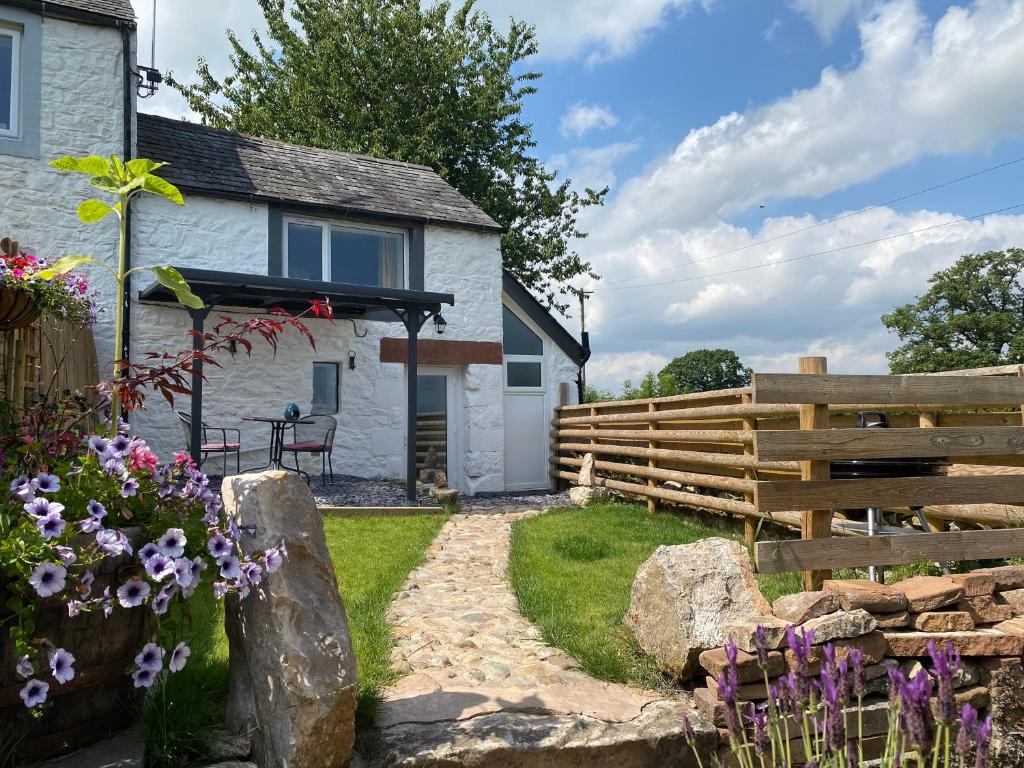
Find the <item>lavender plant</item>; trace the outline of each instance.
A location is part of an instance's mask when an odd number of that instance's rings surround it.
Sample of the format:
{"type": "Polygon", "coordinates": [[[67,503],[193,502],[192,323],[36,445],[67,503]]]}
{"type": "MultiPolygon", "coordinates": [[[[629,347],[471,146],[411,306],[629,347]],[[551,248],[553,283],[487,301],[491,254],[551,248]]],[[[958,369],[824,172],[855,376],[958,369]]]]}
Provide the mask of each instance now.
{"type": "MultiPolygon", "coordinates": [[[[756,704],[739,699],[738,648],[730,637],[726,645],[727,666],[717,684],[725,707],[725,721],[731,758],[739,768],[786,768],[800,764],[812,768],[857,768],[865,764],[864,704],[867,688],[863,654],[857,649],[848,649],[841,659],[836,647],[829,644],[821,648],[820,672],[814,674],[813,630],[800,631],[791,626],[786,632],[791,661],[789,672],[772,682],[767,674],[769,655],[763,628],[759,627],[755,635],[757,658],[769,696],[764,703],[756,704]]],[[[941,647],[929,642],[931,674],[923,668],[909,678],[897,666],[888,669],[889,691],[888,726],[883,753],[876,764],[885,768],[987,768],[992,727],[991,717],[983,719],[969,703],[957,711],[954,679],[961,666],[960,656],[950,644],[941,647]]],[[[684,721],[683,730],[700,766],[720,764],[716,754],[701,756],[692,722],[684,721]]]]}

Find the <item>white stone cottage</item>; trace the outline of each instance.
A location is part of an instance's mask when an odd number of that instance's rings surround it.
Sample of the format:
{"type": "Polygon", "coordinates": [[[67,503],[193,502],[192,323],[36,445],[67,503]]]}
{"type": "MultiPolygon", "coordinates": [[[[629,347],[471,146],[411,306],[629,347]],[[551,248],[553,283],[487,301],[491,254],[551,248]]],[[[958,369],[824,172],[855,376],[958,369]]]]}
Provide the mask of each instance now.
{"type": "MultiPolygon", "coordinates": [[[[337,288],[337,321],[310,320],[316,350],[291,331],[275,354],[258,342],[252,357],[225,358],[222,369],[207,366],[202,418],[211,425],[241,428],[242,466],[265,462],[269,443],[268,425],[242,420],[249,415],[278,415],[292,401],[305,413],[331,413],[339,420],[333,455],[334,472],[367,477],[407,478],[408,346],[406,327],[383,307],[391,300],[440,306],[446,325],[442,336],[430,317],[419,332],[416,397],[420,416],[431,421],[431,457],[447,470],[450,483],[468,494],[548,488],[548,427],[554,406],[578,398],[578,374],[587,352],[521,285],[501,269],[499,226],[427,167],[356,155],[300,147],[138,113],[134,12],[128,0],[0,0],[0,232],[19,238],[27,250],[50,258],[83,252],[114,263],[116,227],[113,219],[85,227],[75,217],[76,205],[91,193],[83,177],[54,172],[47,162],[61,155],[132,155],[171,163],[161,173],[185,192],[184,209],[158,199],[139,199],[131,211],[131,266],[169,264],[217,285],[207,328],[222,314],[243,318],[261,308],[250,301],[253,283],[274,288],[269,295],[319,295],[325,282],[337,288]]],[[[127,328],[129,359],[140,359],[145,352],[186,348],[193,319],[181,308],[162,303],[148,272],[133,278],[127,328]]],[[[185,447],[180,421],[159,396],[152,396],[147,411],[134,415],[134,426],[163,456],[185,447]]],[[[99,356],[106,370],[113,358],[112,284],[101,269],[90,270],[108,305],[95,330],[99,356]]],[[[214,456],[209,471],[220,472],[220,458],[214,456]]],[[[188,412],[188,397],[175,406],[188,412]]]]}

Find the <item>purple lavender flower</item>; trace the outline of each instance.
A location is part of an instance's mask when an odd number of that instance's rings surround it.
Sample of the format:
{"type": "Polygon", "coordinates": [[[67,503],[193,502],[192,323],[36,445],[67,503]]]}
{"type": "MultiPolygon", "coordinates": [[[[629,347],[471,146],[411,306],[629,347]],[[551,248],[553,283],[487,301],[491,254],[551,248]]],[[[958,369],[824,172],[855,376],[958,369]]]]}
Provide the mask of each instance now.
{"type": "Polygon", "coordinates": [[[768,731],[768,718],[764,708],[757,708],[752,714],[751,719],[754,727],[753,742],[755,753],[763,756],[769,751],[770,745],[770,739],[768,731]]]}
{"type": "Polygon", "coordinates": [[[36,519],[36,525],[39,531],[44,538],[59,538],[63,533],[66,522],[61,516],[59,512],[52,511],[44,516],[36,519]]]}
{"type": "Polygon", "coordinates": [[[846,764],[847,768],[859,768],[860,764],[859,757],[859,753],[856,742],[851,739],[846,743],[846,764]]]}
{"type": "Polygon", "coordinates": [[[947,725],[954,723],[957,714],[956,707],[953,678],[960,666],[960,655],[948,641],[940,650],[933,641],[928,641],[927,648],[934,666],[934,673],[938,683],[936,714],[938,721],[947,725]]]}
{"type": "Polygon", "coordinates": [[[220,573],[223,578],[228,579],[232,579],[237,578],[240,572],[240,566],[238,558],[233,555],[226,555],[217,561],[220,568],[220,573]]]}
{"type": "Polygon", "coordinates": [[[134,688],[149,688],[155,682],[157,671],[147,668],[138,668],[132,675],[134,688]]]}
{"type": "Polygon", "coordinates": [[[758,624],[755,630],[754,637],[754,641],[758,663],[762,670],[767,669],[768,661],[768,645],[764,625],[758,624]]]}
{"type": "Polygon", "coordinates": [[[962,758],[966,759],[972,744],[977,738],[978,720],[978,712],[968,703],[964,703],[961,714],[961,724],[956,743],[956,747],[957,751],[962,758]]]}
{"type": "Polygon", "coordinates": [[[137,577],[133,577],[123,584],[117,591],[118,600],[121,606],[127,608],[131,608],[141,605],[150,594],[151,590],[149,583],[137,577]]]}
{"type": "Polygon", "coordinates": [[[218,533],[211,537],[207,543],[207,549],[216,560],[231,553],[231,545],[227,538],[218,533]]]}
{"type": "Polygon", "coordinates": [[[168,667],[171,672],[177,672],[183,669],[190,654],[190,649],[185,642],[179,642],[176,647],[172,650],[169,661],[168,667]]]}
{"type": "Polygon", "coordinates": [[[37,566],[33,571],[29,581],[41,597],[48,597],[61,592],[65,587],[66,570],[63,566],[50,562],[44,562],[37,566]]]}
{"type": "Polygon", "coordinates": [[[934,744],[935,724],[930,705],[932,682],[927,672],[922,670],[902,686],[899,693],[901,715],[909,741],[918,747],[922,754],[929,754],[934,744]]]}
{"type": "Polygon", "coordinates": [[[182,556],[184,552],[184,547],[187,542],[183,529],[178,528],[168,528],[165,533],[156,543],[162,554],[170,558],[177,558],[182,556]]]}
{"type": "Polygon", "coordinates": [[[977,742],[975,764],[975,768],[987,768],[989,755],[989,745],[992,729],[992,718],[990,716],[985,718],[979,725],[977,729],[977,742]]]}
{"type": "Polygon", "coordinates": [[[696,743],[696,736],[693,725],[690,721],[688,716],[684,716],[682,720],[682,726],[684,737],[688,745],[692,748],[696,743]]]}
{"type": "Polygon", "coordinates": [[[45,682],[35,679],[30,679],[21,690],[19,694],[24,703],[27,708],[32,708],[41,704],[46,701],[49,685],[45,682]]]}
{"type": "Polygon", "coordinates": [[[858,648],[851,648],[848,655],[848,659],[851,665],[852,671],[852,691],[855,696],[862,697],[866,694],[866,679],[863,662],[864,656],[863,651],[858,648]]]}
{"type": "Polygon", "coordinates": [[[28,655],[22,655],[18,660],[16,666],[16,671],[18,675],[24,679],[31,677],[34,673],[34,669],[28,655]]]}
{"type": "Polygon", "coordinates": [[[141,669],[148,669],[154,672],[158,672],[162,669],[165,652],[161,646],[154,642],[150,642],[146,644],[135,658],[136,665],[141,669]]]}
{"type": "Polygon", "coordinates": [[[49,663],[51,671],[54,677],[60,684],[65,684],[75,677],[75,671],[74,667],[75,659],[74,655],[62,648],[57,648],[50,657],[49,663]]]}
{"type": "Polygon", "coordinates": [[[60,491],[61,487],[60,479],[58,476],[45,472],[40,472],[32,481],[32,485],[35,491],[39,493],[56,493],[60,491]]]}

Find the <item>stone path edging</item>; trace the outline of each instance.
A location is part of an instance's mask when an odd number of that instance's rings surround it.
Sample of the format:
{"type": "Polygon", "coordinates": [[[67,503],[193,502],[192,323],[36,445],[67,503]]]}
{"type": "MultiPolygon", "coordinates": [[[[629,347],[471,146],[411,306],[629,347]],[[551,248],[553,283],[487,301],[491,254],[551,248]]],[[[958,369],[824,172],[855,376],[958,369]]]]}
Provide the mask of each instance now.
{"type": "MultiPolygon", "coordinates": [[[[680,728],[683,715],[695,716],[688,700],[598,681],[581,672],[576,661],[542,641],[540,631],[521,615],[506,576],[511,527],[514,522],[539,512],[521,512],[455,515],[447,522],[393,603],[389,617],[397,642],[391,658],[394,667],[405,675],[387,692],[374,729],[359,745],[364,756],[372,754],[377,765],[426,766],[598,766],[692,765],[680,728]]],[[[717,736],[710,726],[697,726],[710,749],[717,736]]]]}

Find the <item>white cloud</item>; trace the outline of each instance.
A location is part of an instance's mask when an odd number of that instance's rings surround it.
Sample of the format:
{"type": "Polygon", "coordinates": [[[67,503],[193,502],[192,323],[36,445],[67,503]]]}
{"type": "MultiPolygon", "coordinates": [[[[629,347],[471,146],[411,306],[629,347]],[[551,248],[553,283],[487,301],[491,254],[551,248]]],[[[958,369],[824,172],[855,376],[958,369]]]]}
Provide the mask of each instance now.
{"type": "Polygon", "coordinates": [[[827,42],[831,41],[835,32],[845,19],[851,15],[861,12],[867,4],[864,0],[790,0],[790,7],[808,17],[822,39],[827,42]]]}
{"type": "Polygon", "coordinates": [[[601,189],[607,186],[613,189],[617,183],[615,167],[619,161],[636,151],[639,145],[633,142],[616,142],[611,144],[592,148],[576,148],[550,157],[550,166],[559,169],[561,177],[572,179],[576,187],[581,188],[601,189]]]}
{"type": "Polygon", "coordinates": [[[598,353],[587,363],[587,383],[603,391],[620,392],[623,381],[628,379],[637,384],[649,370],[658,371],[668,363],[670,358],[644,351],[634,351],[636,352],[598,353]]]}
{"type": "Polygon", "coordinates": [[[774,42],[778,32],[783,27],[783,22],[778,18],[774,18],[769,25],[762,32],[763,38],[769,43],[774,42]]]}
{"type": "Polygon", "coordinates": [[[560,121],[560,133],[567,137],[571,136],[580,137],[593,130],[613,128],[619,121],[618,117],[608,106],[576,102],[562,117],[560,121]]]}
{"type": "Polygon", "coordinates": [[[649,171],[626,183],[614,203],[600,215],[599,226],[618,245],[659,229],[688,227],[742,211],[765,200],[822,195],[869,179],[926,155],[954,154],[982,149],[1007,136],[1024,134],[1024,23],[1024,4],[1018,0],[980,0],[968,9],[954,7],[931,29],[911,0],[896,0],[861,22],[861,62],[848,71],[825,68],[817,84],[768,105],[725,115],[713,124],[691,130],[670,155],[653,164],[649,171]]]}

